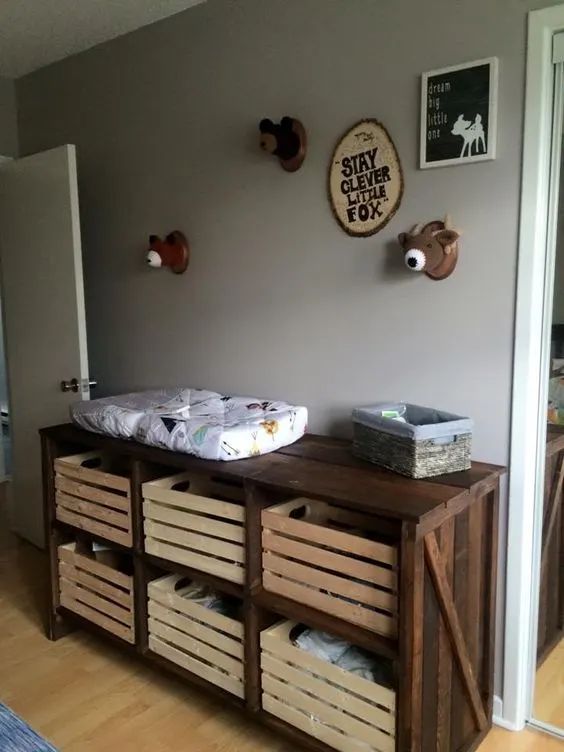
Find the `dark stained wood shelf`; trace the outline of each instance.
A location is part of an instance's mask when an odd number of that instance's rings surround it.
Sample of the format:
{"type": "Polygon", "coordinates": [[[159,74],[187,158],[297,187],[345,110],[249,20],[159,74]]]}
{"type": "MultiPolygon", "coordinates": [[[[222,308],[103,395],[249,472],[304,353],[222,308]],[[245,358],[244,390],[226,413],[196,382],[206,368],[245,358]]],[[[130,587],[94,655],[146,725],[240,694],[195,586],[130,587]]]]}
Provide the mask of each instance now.
{"type": "Polygon", "coordinates": [[[392,640],[359,626],[342,620],[330,614],[313,609],[302,603],[298,603],[280,595],[261,589],[251,597],[262,608],[289,619],[301,622],[312,628],[331,633],[369,651],[393,660],[397,660],[399,656],[398,644],[396,640],[392,640]]]}
{"type": "Polygon", "coordinates": [[[307,434],[297,442],[278,451],[283,454],[315,460],[320,462],[369,471],[383,480],[397,484],[407,480],[411,483],[450,485],[454,487],[468,489],[477,483],[487,479],[491,481],[505,472],[504,468],[487,463],[473,462],[470,470],[442,475],[416,481],[410,480],[389,470],[374,465],[362,459],[356,457],[352,452],[352,443],[348,440],[335,438],[312,434],[307,434]]]}
{"type": "Polygon", "coordinates": [[[254,481],[277,491],[293,492],[297,495],[312,495],[316,498],[343,504],[358,510],[400,520],[406,520],[417,523],[441,514],[448,505],[463,497],[465,490],[488,476],[493,483],[503,470],[497,466],[478,464],[468,472],[447,476],[450,482],[436,478],[425,480],[413,480],[382,469],[354,457],[350,450],[350,442],[318,436],[307,436],[289,447],[267,455],[228,462],[201,460],[192,456],[91,433],[69,424],[42,429],[41,434],[53,441],[72,445],[95,447],[109,453],[132,456],[136,459],[171,468],[188,469],[233,480],[254,481]]]}
{"type": "MultiPolygon", "coordinates": [[[[150,664],[200,688],[242,710],[312,752],[329,752],[330,746],[311,736],[262,708],[261,633],[280,620],[293,620],[332,634],[393,661],[396,680],[395,714],[389,733],[395,733],[397,752],[467,752],[476,748],[492,723],[499,489],[500,467],[474,462],[470,470],[425,480],[407,479],[354,457],[349,441],[311,435],[275,453],[231,462],[210,461],[88,432],[68,424],[41,430],[45,497],[45,525],[50,573],[49,638],[58,640],[76,625],[90,630],[150,664]],[[281,533],[293,546],[293,552],[279,557],[315,571],[314,589],[325,599],[315,601],[319,608],[333,598],[338,607],[333,614],[263,589],[263,536],[271,535],[273,513],[267,509],[281,502],[292,505],[297,497],[307,497],[322,508],[335,508],[336,519],[353,521],[352,530],[363,528],[384,548],[393,551],[383,568],[398,574],[390,590],[398,599],[385,605],[393,622],[379,633],[347,620],[348,589],[334,591],[320,580],[333,561],[333,584],[339,584],[351,559],[357,562],[359,575],[349,576],[358,593],[373,599],[370,583],[370,549],[361,554],[349,543],[336,558],[335,547],[344,536],[337,525],[329,546],[321,523],[316,532],[317,564],[300,555],[309,538],[303,529],[298,547],[293,533],[281,533]],[[164,572],[196,579],[241,600],[244,631],[234,633],[243,649],[242,671],[245,700],[239,699],[224,678],[230,671],[207,673],[210,682],[148,649],[148,584],[164,572]],[[192,544],[213,546],[221,561],[245,561],[244,585],[145,552],[144,483],[188,470],[200,484],[207,480],[213,489],[220,482],[243,489],[244,515],[235,518],[244,538],[232,537],[231,552],[201,523],[185,549],[187,562],[192,544]],[[60,605],[60,588],[68,587],[59,576],[59,546],[85,535],[129,554],[133,562],[129,614],[134,610],[135,645],[131,645],[60,605]],[[130,468],[131,527],[133,546],[128,548],[56,520],[55,459],[95,449],[130,468]],[[244,546],[244,557],[233,545],[244,546]]],[[[183,520],[165,512],[172,526],[181,546],[183,520]]],[[[208,503],[220,503],[223,496],[208,493],[208,503]]],[[[564,435],[553,430],[552,439],[558,446],[564,435]]],[[[104,613],[110,617],[117,607],[110,605],[104,613]]],[[[371,612],[363,623],[375,626],[371,612]]],[[[193,560],[206,566],[205,555],[193,560]]],[[[229,573],[215,564],[211,571],[229,573]]],[[[198,549],[209,558],[209,548],[198,549]]],[[[272,563],[271,549],[264,545],[272,563]]],[[[187,630],[185,639],[194,639],[187,630]]]]}

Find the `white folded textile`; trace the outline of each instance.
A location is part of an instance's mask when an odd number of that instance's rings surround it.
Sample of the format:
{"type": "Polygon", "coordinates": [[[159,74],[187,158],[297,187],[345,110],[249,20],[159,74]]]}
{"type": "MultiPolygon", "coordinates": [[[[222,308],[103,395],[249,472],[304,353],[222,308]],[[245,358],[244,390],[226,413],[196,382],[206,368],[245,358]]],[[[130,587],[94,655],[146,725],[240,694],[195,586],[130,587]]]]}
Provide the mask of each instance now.
{"type": "Polygon", "coordinates": [[[342,639],[318,630],[306,629],[294,639],[295,645],[306,652],[372,682],[391,687],[393,679],[391,665],[388,660],[381,658],[353,645],[342,639]]]}
{"type": "Polygon", "coordinates": [[[152,446],[190,454],[206,459],[219,460],[235,460],[271,452],[296,441],[305,433],[308,413],[305,407],[291,405],[285,402],[237,396],[229,396],[205,390],[186,388],[147,391],[75,403],[71,408],[71,420],[84,429],[118,438],[132,439],[152,446]]]}

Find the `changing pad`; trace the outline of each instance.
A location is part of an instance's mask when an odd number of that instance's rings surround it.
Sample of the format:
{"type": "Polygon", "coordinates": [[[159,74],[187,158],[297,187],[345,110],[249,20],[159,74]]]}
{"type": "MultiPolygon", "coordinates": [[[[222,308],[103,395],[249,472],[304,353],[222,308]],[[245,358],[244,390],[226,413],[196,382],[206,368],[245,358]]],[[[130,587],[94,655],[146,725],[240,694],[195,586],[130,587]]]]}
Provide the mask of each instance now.
{"type": "Polygon", "coordinates": [[[195,455],[201,458],[216,460],[235,460],[271,452],[296,441],[305,434],[308,409],[283,402],[236,396],[229,396],[206,390],[186,388],[175,388],[140,392],[76,403],[71,406],[71,420],[83,429],[119,438],[132,439],[152,446],[195,455]]]}

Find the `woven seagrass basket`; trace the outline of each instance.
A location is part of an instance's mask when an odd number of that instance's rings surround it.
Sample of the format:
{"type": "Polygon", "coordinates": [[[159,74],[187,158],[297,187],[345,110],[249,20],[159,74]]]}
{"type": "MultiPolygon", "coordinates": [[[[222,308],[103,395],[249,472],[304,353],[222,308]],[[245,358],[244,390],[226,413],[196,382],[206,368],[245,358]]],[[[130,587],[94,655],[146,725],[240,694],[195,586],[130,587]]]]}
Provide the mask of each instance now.
{"type": "Polygon", "coordinates": [[[472,420],[439,411],[406,404],[405,423],[381,417],[381,412],[391,406],[387,404],[354,410],[353,416],[353,451],[356,456],[406,476],[414,478],[425,478],[469,469],[471,465],[472,420]]]}

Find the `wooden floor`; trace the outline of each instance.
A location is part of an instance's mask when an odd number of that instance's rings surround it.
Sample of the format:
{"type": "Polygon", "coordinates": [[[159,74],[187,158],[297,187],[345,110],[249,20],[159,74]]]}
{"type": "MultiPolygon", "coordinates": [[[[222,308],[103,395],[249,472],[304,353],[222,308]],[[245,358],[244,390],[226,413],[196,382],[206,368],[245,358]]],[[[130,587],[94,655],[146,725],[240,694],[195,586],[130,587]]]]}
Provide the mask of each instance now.
{"type": "Polygon", "coordinates": [[[557,727],[564,728],[564,640],[561,640],[544,661],[537,673],[536,679],[534,711],[535,718],[557,727]]]}
{"type": "MultiPolygon", "coordinates": [[[[0,701],[8,705],[63,752],[180,752],[297,752],[296,748],[201,693],[121,655],[117,649],[84,633],[77,632],[53,644],[44,637],[41,621],[42,601],[46,581],[43,555],[29,545],[19,542],[7,532],[2,494],[0,489],[0,701]]],[[[527,731],[517,734],[494,729],[480,748],[480,752],[563,752],[564,742],[527,731]]]]}

